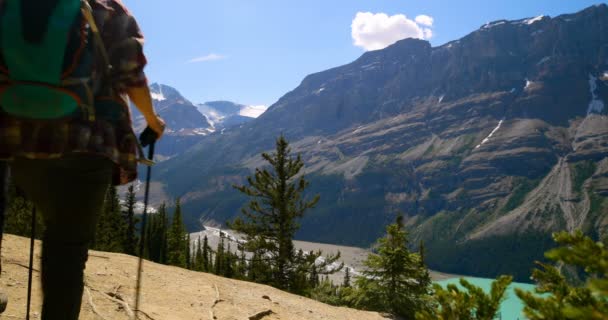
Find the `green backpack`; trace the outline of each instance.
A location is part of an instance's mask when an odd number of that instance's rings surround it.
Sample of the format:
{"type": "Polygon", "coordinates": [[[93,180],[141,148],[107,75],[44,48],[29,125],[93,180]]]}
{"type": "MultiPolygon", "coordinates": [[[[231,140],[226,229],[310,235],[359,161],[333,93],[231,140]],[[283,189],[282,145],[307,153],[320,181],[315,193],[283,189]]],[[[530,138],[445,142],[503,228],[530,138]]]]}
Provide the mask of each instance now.
{"type": "Polygon", "coordinates": [[[93,78],[97,51],[102,44],[92,16],[92,10],[87,0],[60,0],[48,20],[46,32],[42,41],[35,43],[25,41],[23,23],[20,0],[5,0],[5,6],[0,15],[0,111],[16,118],[38,120],[51,120],[72,119],[76,117],[91,121],[95,119],[94,101],[96,84],[93,78]]]}

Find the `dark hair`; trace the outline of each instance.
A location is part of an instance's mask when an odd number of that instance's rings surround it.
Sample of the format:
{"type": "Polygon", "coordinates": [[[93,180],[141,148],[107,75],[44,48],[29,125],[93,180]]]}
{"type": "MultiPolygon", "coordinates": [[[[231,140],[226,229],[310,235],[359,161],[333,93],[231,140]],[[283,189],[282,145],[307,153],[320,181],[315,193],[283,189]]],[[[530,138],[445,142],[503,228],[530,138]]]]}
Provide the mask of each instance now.
{"type": "Polygon", "coordinates": [[[58,4],[59,0],[20,0],[22,16],[22,26],[25,40],[31,43],[38,43],[42,41],[46,33],[48,23],[50,17],[53,13],[53,11],[58,4]]]}

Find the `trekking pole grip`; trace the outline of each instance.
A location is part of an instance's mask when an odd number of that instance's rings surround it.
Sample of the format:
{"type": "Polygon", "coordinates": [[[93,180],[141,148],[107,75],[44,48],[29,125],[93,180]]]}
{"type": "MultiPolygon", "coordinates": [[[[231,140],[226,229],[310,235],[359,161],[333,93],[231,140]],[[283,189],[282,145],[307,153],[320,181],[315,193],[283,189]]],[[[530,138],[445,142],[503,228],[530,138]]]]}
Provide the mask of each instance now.
{"type": "Polygon", "coordinates": [[[146,127],[146,128],[141,134],[139,139],[142,146],[145,147],[149,146],[148,154],[148,158],[149,160],[153,160],[155,145],[156,140],[158,139],[158,134],[153,130],[149,127],[146,127]]]}

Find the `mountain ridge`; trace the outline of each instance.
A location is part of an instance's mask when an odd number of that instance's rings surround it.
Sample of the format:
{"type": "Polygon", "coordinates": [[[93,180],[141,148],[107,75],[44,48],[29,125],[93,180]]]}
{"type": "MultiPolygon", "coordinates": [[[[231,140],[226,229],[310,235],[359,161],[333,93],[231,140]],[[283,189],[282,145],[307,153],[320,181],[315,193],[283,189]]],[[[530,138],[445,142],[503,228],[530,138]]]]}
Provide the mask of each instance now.
{"type": "Polygon", "coordinates": [[[608,69],[608,6],[602,4],[571,14],[490,23],[460,39],[434,48],[424,40],[404,39],[382,50],[367,52],[351,63],[307,76],[299,86],[282,97],[256,120],[223,135],[207,137],[184,154],[160,166],[158,178],[172,195],[183,196],[183,208],[189,213],[188,222],[193,229],[202,221],[222,222],[235,216],[245,199],[234,191],[230,185],[245,182],[244,177],[263,164],[259,154],[272,149],[275,137],[283,133],[292,143],[293,151],[302,154],[313,193],[322,193],[321,203],[302,222],[300,239],[352,245],[370,245],[399,211],[404,213],[415,243],[423,240],[429,251],[429,266],[442,271],[490,276],[517,268],[516,279],[528,277],[531,260],[542,259],[542,254],[551,244],[550,233],[554,230],[580,228],[599,237],[608,229],[608,208],[605,197],[608,191],[608,121],[603,103],[608,100],[608,86],[604,75],[608,69]],[[468,258],[487,250],[497,251],[505,247],[505,255],[484,254],[482,260],[498,265],[481,269],[479,261],[468,258]],[[527,238],[535,244],[522,249],[519,243],[527,238]]]}

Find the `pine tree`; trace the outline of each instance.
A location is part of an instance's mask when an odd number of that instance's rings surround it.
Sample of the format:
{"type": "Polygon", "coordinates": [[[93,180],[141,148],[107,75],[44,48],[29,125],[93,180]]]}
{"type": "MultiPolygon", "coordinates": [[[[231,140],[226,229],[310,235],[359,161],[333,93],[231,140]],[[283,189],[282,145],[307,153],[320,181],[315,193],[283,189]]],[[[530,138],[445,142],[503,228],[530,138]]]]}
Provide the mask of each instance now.
{"type": "Polygon", "coordinates": [[[136,255],[136,229],[135,227],[136,223],[134,215],[135,206],[136,202],[136,196],[133,185],[129,185],[125,201],[126,210],[124,212],[124,218],[126,222],[125,234],[123,238],[124,242],[123,246],[125,254],[136,255]]]}
{"type": "Polygon", "coordinates": [[[539,269],[534,270],[532,277],[537,283],[535,293],[516,289],[516,294],[524,303],[524,313],[528,319],[534,320],[545,319],[567,320],[582,319],[608,319],[608,267],[608,242],[596,242],[579,231],[572,233],[562,232],[554,234],[553,238],[560,246],[545,253],[547,258],[556,262],[556,266],[538,262],[539,269]],[[575,267],[585,271],[586,280],[585,284],[577,284],[567,279],[561,272],[568,267],[575,267]]]}
{"type": "Polygon", "coordinates": [[[200,271],[204,271],[203,266],[203,254],[202,243],[200,235],[199,236],[196,242],[196,249],[194,257],[193,270],[200,271]]]}
{"type": "Polygon", "coordinates": [[[350,268],[347,267],[345,270],[345,274],[343,282],[343,287],[345,287],[347,288],[351,286],[351,279],[350,272],[350,268]]]}
{"type": "Polygon", "coordinates": [[[338,288],[326,278],[318,284],[315,288],[310,291],[310,297],[315,300],[328,304],[333,305],[343,305],[339,292],[338,288]]]}
{"type": "Polygon", "coordinates": [[[240,253],[239,261],[237,265],[236,274],[236,278],[241,279],[246,279],[247,275],[247,266],[248,268],[247,261],[245,252],[242,247],[242,246],[239,245],[240,253]]]}
{"type": "Polygon", "coordinates": [[[187,265],[185,250],[186,234],[185,227],[182,219],[180,199],[177,199],[175,205],[175,209],[171,225],[168,231],[167,238],[167,264],[185,268],[187,265]]]}
{"type": "Polygon", "coordinates": [[[217,247],[215,255],[214,272],[217,275],[223,275],[224,271],[224,263],[225,259],[224,254],[225,243],[224,241],[225,237],[223,232],[220,231],[220,240],[217,247]]]}
{"type": "Polygon", "coordinates": [[[311,269],[311,272],[309,278],[309,287],[312,288],[316,288],[319,284],[320,283],[319,274],[318,274],[316,265],[313,265],[311,269]]]}
{"type": "Polygon", "coordinates": [[[233,253],[231,251],[231,246],[230,242],[228,242],[227,249],[225,253],[224,252],[223,271],[223,276],[228,278],[232,278],[234,275],[234,265],[235,261],[233,253]]]}
{"type": "Polygon", "coordinates": [[[501,276],[492,283],[490,294],[486,294],[483,289],[472,284],[464,279],[460,279],[460,285],[465,290],[461,290],[457,285],[449,284],[445,289],[436,283],[434,286],[434,293],[432,298],[435,302],[432,308],[420,311],[416,315],[416,320],[450,320],[454,319],[471,320],[491,320],[495,319],[500,307],[501,302],[503,301],[505,292],[512,280],[512,276],[501,276]]]}
{"type": "Polygon", "coordinates": [[[186,263],[186,268],[190,270],[192,270],[193,269],[192,264],[192,254],[191,246],[190,235],[188,232],[186,235],[186,240],[184,243],[184,252],[186,263]]]}
{"type": "MultiPolygon", "coordinates": [[[[297,270],[307,266],[307,273],[311,271],[312,265],[309,258],[297,262],[293,242],[294,235],[299,228],[298,220],[303,217],[306,211],[316,205],[319,199],[318,195],[310,200],[303,199],[303,194],[309,183],[299,174],[304,165],[300,155],[293,159],[288,143],[284,137],[280,136],[276,141],[276,150],[271,154],[263,153],[261,157],[270,164],[271,169],[256,169],[254,176],[247,179],[248,185],[234,187],[239,191],[252,198],[247,207],[242,209],[242,217],[237,218],[228,226],[246,236],[246,250],[261,258],[267,259],[273,272],[271,284],[276,287],[294,292],[299,291],[293,282],[297,270]]],[[[339,259],[339,255],[335,257],[327,257],[327,261],[339,259]]],[[[260,276],[254,272],[254,278],[260,276]]]]}
{"type": "Polygon", "coordinates": [[[166,208],[166,204],[163,202],[159,210],[158,218],[159,218],[158,228],[157,229],[158,241],[159,263],[166,264],[168,263],[168,248],[169,226],[169,222],[166,208]]]}
{"type": "Polygon", "coordinates": [[[102,251],[116,252],[123,253],[125,240],[124,240],[126,225],[125,221],[123,217],[116,187],[112,186],[108,188],[105,199],[104,207],[98,220],[94,245],[94,249],[102,251]]]}
{"type": "Polygon", "coordinates": [[[378,254],[371,253],[364,262],[365,268],[362,277],[357,277],[356,284],[358,289],[354,303],[356,307],[374,311],[390,312],[405,319],[414,319],[415,313],[427,309],[431,282],[427,268],[421,262],[421,256],[417,253],[411,253],[407,247],[407,238],[401,215],[395,223],[387,226],[387,235],[379,240],[378,254]]]}
{"type": "Polygon", "coordinates": [[[267,278],[268,273],[269,269],[265,269],[259,251],[254,251],[252,256],[251,261],[248,266],[247,277],[250,281],[267,284],[268,283],[267,278]]]}
{"type": "Polygon", "coordinates": [[[208,270],[207,272],[211,273],[215,273],[215,266],[214,262],[215,260],[215,256],[213,251],[209,246],[209,257],[208,270]]]}
{"type": "Polygon", "coordinates": [[[205,234],[203,241],[202,263],[202,271],[207,272],[211,271],[210,264],[210,249],[208,243],[208,239],[206,235],[205,234]]]}
{"type": "Polygon", "coordinates": [[[158,209],[158,212],[149,216],[149,221],[146,227],[146,240],[145,249],[146,257],[154,262],[166,264],[167,237],[168,229],[168,223],[166,211],[166,204],[162,203],[158,209]]]}

